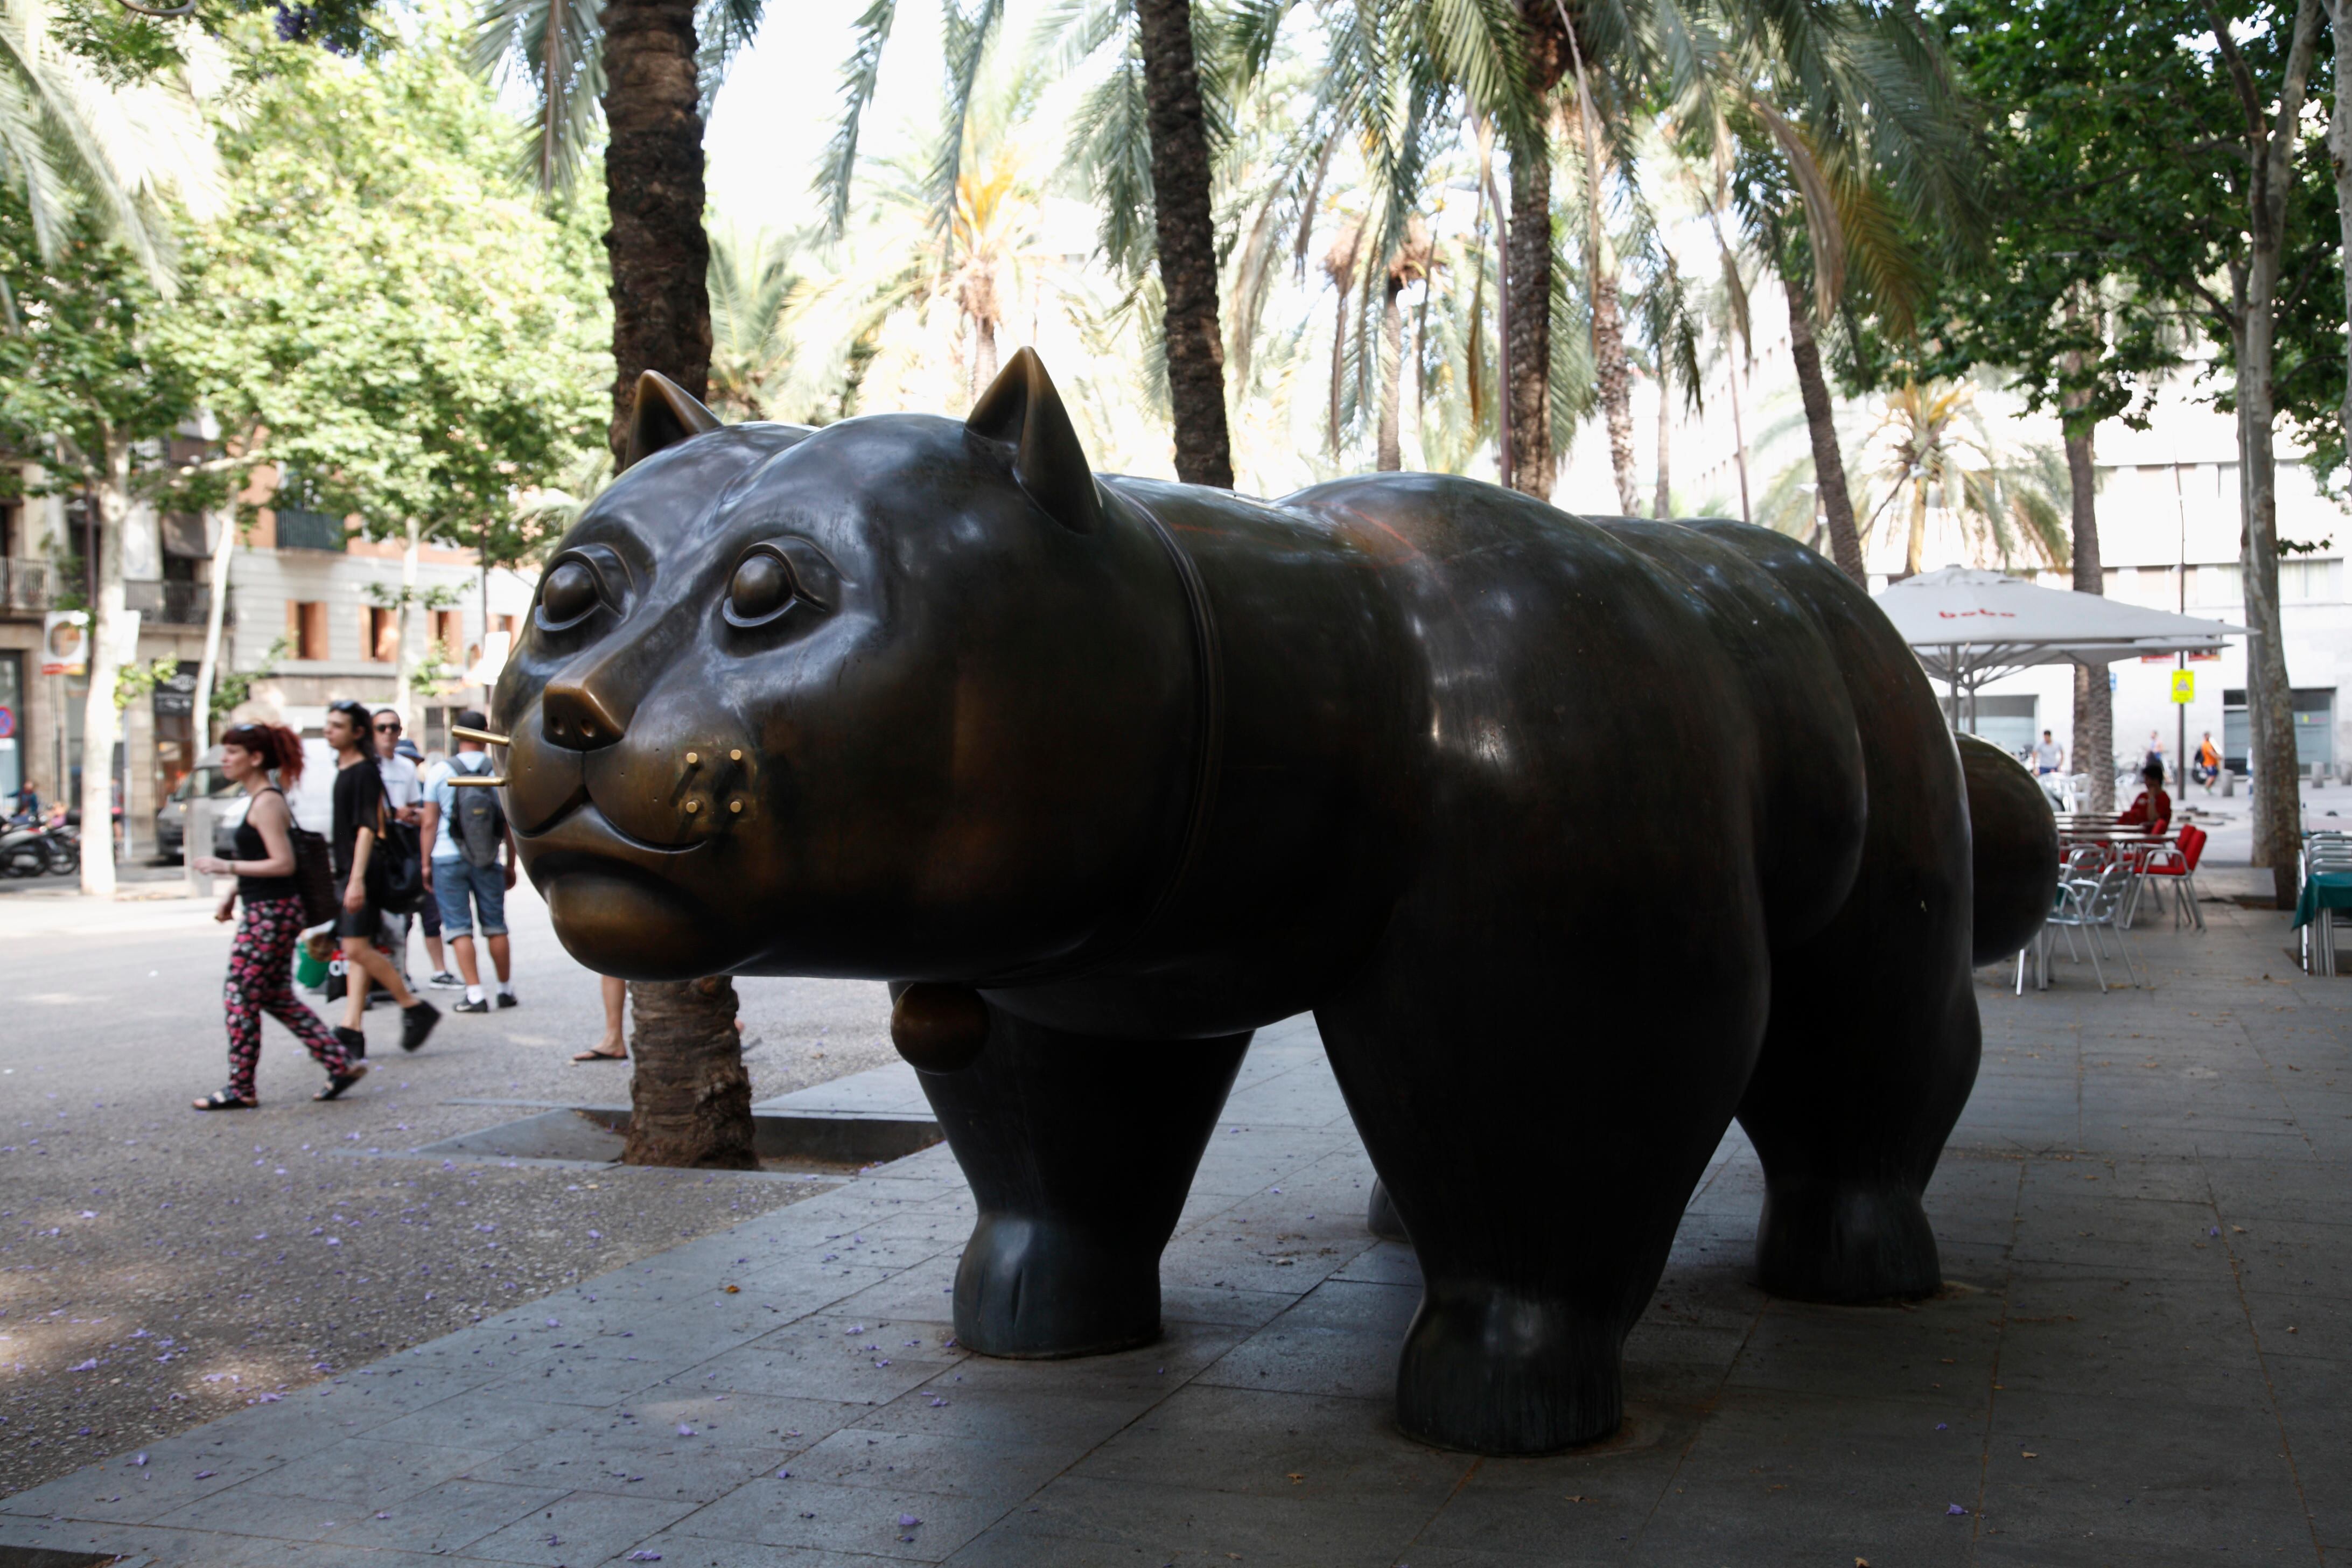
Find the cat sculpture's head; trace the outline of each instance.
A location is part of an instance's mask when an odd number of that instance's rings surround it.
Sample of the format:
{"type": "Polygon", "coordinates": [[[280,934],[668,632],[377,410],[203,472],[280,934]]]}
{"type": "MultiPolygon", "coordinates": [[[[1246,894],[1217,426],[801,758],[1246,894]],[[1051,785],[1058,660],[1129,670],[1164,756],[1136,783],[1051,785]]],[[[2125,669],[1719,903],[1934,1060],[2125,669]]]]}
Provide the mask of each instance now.
{"type": "Polygon", "coordinates": [[[584,510],[547,562],[526,627],[495,691],[494,721],[510,736],[506,798],[520,855],[567,948],[595,970],[635,979],[678,979],[729,972],[970,981],[1050,972],[1149,900],[1181,837],[1193,742],[1193,649],[1181,580],[1146,517],[1095,479],[1043,364],[1024,349],[964,419],[877,415],[812,430],[762,423],[727,426],[676,386],[650,374],[640,383],[625,471],[584,510]]]}

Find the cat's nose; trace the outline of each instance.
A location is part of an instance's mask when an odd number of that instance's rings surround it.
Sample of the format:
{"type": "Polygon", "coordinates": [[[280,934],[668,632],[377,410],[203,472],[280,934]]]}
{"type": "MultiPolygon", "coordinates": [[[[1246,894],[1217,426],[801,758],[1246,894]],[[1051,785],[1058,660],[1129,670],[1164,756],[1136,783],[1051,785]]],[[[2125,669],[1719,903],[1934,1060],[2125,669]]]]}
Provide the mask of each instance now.
{"type": "Polygon", "coordinates": [[[542,735],[549,743],[573,751],[591,752],[615,744],[622,737],[625,722],[608,703],[585,683],[560,679],[546,685],[541,699],[542,735]]]}

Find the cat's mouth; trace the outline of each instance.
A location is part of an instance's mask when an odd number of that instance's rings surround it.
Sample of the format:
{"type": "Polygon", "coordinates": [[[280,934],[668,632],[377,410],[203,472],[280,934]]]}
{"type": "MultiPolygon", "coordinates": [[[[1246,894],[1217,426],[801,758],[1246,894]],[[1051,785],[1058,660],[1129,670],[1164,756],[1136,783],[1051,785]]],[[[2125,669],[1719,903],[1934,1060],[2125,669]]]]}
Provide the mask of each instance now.
{"type": "Polygon", "coordinates": [[[711,841],[699,839],[678,845],[660,845],[635,837],[615,824],[584,793],[559,816],[531,833],[515,829],[518,842],[536,863],[541,858],[571,855],[605,856],[646,865],[666,875],[681,858],[705,847],[711,841]]]}
{"type": "Polygon", "coordinates": [[[687,870],[708,863],[695,858],[713,843],[708,838],[679,846],[662,846],[640,839],[614,825],[591,800],[584,800],[534,834],[516,833],[517,843],[534,882],[544,893],[559,939],[573,955],[597,972],[638,980],[678,980],[710,973],[730,962],[725,950],[740,938],[731,922],[717,917],[710,905],[679,882],[687,870]]]}

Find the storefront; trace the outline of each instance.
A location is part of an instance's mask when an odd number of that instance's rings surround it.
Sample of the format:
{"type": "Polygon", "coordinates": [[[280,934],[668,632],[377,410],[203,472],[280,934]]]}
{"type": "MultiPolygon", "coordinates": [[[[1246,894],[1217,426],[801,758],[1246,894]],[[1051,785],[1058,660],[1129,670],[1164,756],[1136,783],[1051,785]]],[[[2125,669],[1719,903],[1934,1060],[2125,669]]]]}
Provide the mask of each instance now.
{"type": "Polygon", "coordinates": [[[0,649],[0,816],[13,810],[13,799],[25,783],[27,738],[23,653],[0,649]]]}

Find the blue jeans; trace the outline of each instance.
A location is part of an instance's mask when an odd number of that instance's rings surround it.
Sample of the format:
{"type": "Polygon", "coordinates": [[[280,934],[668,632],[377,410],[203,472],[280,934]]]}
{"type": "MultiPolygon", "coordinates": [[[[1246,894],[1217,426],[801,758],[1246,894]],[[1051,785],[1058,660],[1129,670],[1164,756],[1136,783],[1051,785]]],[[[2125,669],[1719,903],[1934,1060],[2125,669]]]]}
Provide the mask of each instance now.
{"type": "Polygon", "coordinates": [[[436,858],[432,861],[436,901],[439,908],[444,936],[450,939],[471,936],[475,930],[474,910],[478,910],[480,935],[490,937],[508,934],[504,913],[505,875],[503,866],[475,867],[461,857],[436,858]]]}

